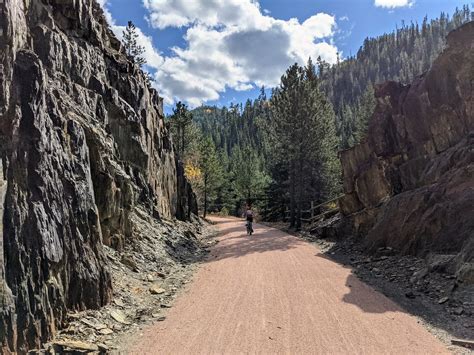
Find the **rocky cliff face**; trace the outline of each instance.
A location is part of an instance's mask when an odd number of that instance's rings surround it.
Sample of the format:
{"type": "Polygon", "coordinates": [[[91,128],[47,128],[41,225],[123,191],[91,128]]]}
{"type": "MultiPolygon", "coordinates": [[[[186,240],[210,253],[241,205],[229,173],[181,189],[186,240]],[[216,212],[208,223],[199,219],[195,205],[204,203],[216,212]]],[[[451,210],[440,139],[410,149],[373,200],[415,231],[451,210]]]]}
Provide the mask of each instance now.
{"type": "Polygon", "coordinates": [[[416,79],[411,85],[405,86],[392,82],[379,86],[376,93],[378,104],[370,125],[367,141],[341,154],[345,195],[340,201],[341,210],[350,222],[355,232],[364,236],[365,243],[372,250],[384,246],[392,247],[405,254],[425,255],[429,253],[450,254],[457,263],[452,269],[457,269],[459,281],[474,283],[473,257],[474,253],[474,33],[474,23],[470,22],[448,36],[448,46],[426,74],[416,79]]]}
{"type": "Polygon", "coordinates": [[[111,281],[105,266],[103,244],[120,249],[134,234],[130,216],[138,204],[156,218],[187,218],[197,211],[193,194],[178,166],[162,113],[162,100],[154,90],[150,90],[141,71],[126,58],[119,42],[108,28],[100,8],[94,0],[0,0],[0,147],[2,167],[0,174],[1,216],[3,220],[0,233],[0,352],[21,351],[36,348],[63,324],[67,310],[101,307],[111,298],[111,281]]]}

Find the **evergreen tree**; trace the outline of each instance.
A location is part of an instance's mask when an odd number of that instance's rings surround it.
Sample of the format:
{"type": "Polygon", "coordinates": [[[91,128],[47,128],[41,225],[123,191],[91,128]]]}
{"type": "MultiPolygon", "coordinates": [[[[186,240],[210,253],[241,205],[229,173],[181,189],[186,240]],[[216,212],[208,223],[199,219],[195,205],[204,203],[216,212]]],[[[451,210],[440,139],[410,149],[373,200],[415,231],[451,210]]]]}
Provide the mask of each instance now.
{"type": "MultiPolygon", "coordinates": [[[[128,21],[128,23],[125,29],[122,33],[122,43],[124,47],[127,57],[133,62],[139,65],[139,67],[143,70],[143,66],[147,63],[143,55],[144,55],[146,51],[144,47],[138,44],[139,35],[138,35],[136,26],[134,25],[132,21],[128,21]]],[[[154,80],[153,76],[147,71],[143,71],[143,73],[147,86],[150,88],[154,80]]]]}
{"type": "Polygon", "coordinates": [[[203,217],[206,217],[210,203],[216,198],[217,191],[222,182],[222,170],[219,161],[215,145],[210,137],[206,137],[201,140],[200,148],[199,167],[202,173],[203,193],[203,217]]]}
{"type": "Polygon", "coordinates": [[[192,143],[193,139],[196,138],[196,133],[192,126],[193,116],[191,112],[189,112],[187,106],[180,101],[173,110],[173,113],[170,117],[171,126],[173,135],[175,139],[176,148],[179,156],[182,160],[185,160],[185,154],[189,148],[192,143]]]}
{"type": "Polygon", "coordinates": [[[232,158],[232,171],[234,179],[235,191],[240,198],[244,198],[247,203],[252,203],[262,197],[265,188],[269,182],[269,178],[265,171],[262,159],[260,159],[257,152],[249,146],[245,146],[243,149],[237,148],[233,151],[232,158]]]}
{"type": "Polygon", "coordinates": [[[365,92],[357,106],[356,116],[355,123],[355,143],[359,143],[366,138],[369,121],[373,114],[376,106],[376,102],[374,94],[374,88],[370,85],[365,92]]]}
{"type": "Polygon", "coordinates": [[[128,21],[128,23],[123,33],[123,39],[122,41],[127,55],[129,59],[140,66],[140,67],[147,63],[143,55],[145,52],[145,48],[139,45],[138,42],[139,35],[138,35],[136,27],[132,21],[128,21]]]}
{"type": "Polygon", "coordinates": [[[319,81],[314,64],[310,60],[305,68],[300,67],[296,64],[290,67],[282,78],[280,86],[274,91],[271,101],[272,105],[273,130],[272,134],[274,151],[273,158],[280,163],[288,172],[288,191],[290,210],[290,227],[301,228],[302,211],[314,200],[319,201],[333,194],[337,189],[339,184],[337,154],[337,142],[334,115],[330,104],[319,89],[319,81]]]}

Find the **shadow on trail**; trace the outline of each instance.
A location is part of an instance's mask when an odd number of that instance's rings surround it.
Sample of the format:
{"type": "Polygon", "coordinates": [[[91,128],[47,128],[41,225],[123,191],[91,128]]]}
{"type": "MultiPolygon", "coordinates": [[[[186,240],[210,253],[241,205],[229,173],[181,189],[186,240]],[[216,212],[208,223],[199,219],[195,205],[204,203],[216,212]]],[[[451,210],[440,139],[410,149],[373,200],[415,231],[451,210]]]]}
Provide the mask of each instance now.
{"type": "MultiPolygon", "coordinates": [[[[375,313],[400,312],[416,316],[430,324],[449,333],[452,337],[459,338],[472,338],[472,332],[469,336],[469,330],[458,327],[453,327],[452,322],[448,322],[445,314],[441,309],[442,305],[435,309],[426,305],[422,298],[416,297],[416,299],[408,298],[405,293],[410,290],[401,287],[397,287],[384,280],[364,277],[359,277],[351,272],[346,279],[346,286],[351,290],[343,296],[342,301],[356,306],[366,313],[375,313]],[[385,297],[393,302],[373,302],[365,296],[368,294],[362,289],[370,287],[377,297],[385,297]]],[[[337,244],[325,252],[318,252],[315,256],[340,265],[347,269],[354,270],[352,266],[348,265],[349,260],[347,255],[341,255],[336,253],[338,246],[337,244]]]]}
{"type": "MultiPolygon", "coordinates": [[[[376,291],[351,273],[347,277],[345,284],[350,291],[342,297],[342,301],[356,306],[366,313],[374,313],[397,312],[405,312],[403,309],[392,302],[386,302],[383,295],[376,291]],[[378,302],[373,302],[374,298],[367,299],[367,292],[368,288],[373,293],[378,302]]],[[[333,258],[319,251],[315,256],[323,259],[327,262],[340,265],[346,269],[352,270],[352,268],[342,263],[338,262],[333,258]]]]}
{"type": "MultiPolygon", "coordinates": [[[[275,229],[256,224],[254,226],[254,233],[251,237],[246,234],[245,221],[232,220],[232,224],[239,223],[237,226],[227,227],[223,227],[221,222],[217,222],[221,228],[220,232],[221,236],[217,245],[213,247],[212,251],[209,257],[209,262],[221,260],[228,258],[238,258],[249,254],[262,253],[274,251],[284,251],[292,249],[300,245],[302,241],[294,237],[275,229]]],[[[227,224],[226,220],[224,223],[227,224]]]]}
{"type": "Polygon", "coordinates": [[[372,302],[366,298],[367,292],[366,293],[367,288],[363,282],[362,284],[358,278],[351,274],[347,278],[346,282],[346,286],[350,288],[350,292],[343,296],[343,302],[349,303],[355,305],[361,309],[365,312],[370,313],[400,312],[406,313],[402,308],[397,306],[392,302],[372,302]]]}

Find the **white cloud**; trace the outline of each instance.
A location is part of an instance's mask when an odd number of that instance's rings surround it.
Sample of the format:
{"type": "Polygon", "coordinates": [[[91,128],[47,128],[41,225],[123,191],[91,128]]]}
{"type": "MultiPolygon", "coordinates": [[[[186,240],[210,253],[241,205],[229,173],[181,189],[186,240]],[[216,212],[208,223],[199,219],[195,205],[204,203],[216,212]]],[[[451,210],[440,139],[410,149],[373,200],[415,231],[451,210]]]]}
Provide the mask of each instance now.
{"type": "Polygon", "coordinates": [[[413,5],[413,1],[409,0],[375,0],[375,1],[374,5],[378,7],[391,8],[402,7],[411,6],[413,5]]]}
{"type": "MultiPolygon", "coordinates": [[[[276,86],[288,66],[296,62],[304,64],[310,56],[315,59],[319,56],[331,63],[336,62],[338,49],[331,42],[336,30],[335,17],[321,12],[301,22],[295,18],[285,21],[271,17],[253,0],[141,0],[148,11],[147,18],[151,26],[158,29],[173,28],[185,28],[185,46],[172,48],[172,56],[163,56],[153,47],[152,40],[140,31],[140,44],[146,47],[148,66],[154,70],[155,84],[166,103],[171,104],[177,100],[185,101],[191,106],[197,106],[205,102],[219,99],[220,94],[229,88],[240,91],[245,91],[257,86],[276,86]]],[[[114,25],[113,29],[120,37],[123,27],[114,25]]]]}
{"type": "Polygon", "coordinates": [[[219,25],[244,27],[253,26],[261,27],[266,20],[261,13],[259,4],[256,1],[250,0],[154,0],[143,0],[143,4],[150,13],[149,18],[154,27],[161,29],[168,27],[181,27],[195,24],[196,23],[204,24],[208,26],[215,26],[219,25]]]}

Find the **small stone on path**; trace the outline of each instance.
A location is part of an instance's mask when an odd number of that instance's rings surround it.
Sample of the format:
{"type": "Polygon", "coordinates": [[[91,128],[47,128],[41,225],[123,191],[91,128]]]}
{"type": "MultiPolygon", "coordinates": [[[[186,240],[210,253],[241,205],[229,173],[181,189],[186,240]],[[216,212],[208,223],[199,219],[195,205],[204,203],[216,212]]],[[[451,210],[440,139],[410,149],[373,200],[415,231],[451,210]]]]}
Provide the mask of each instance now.
{"type": "Polygon", "coordinates": [[[109,328],[104,328],[106,329],[102,329],[98,332],[100,332],[100,334],[105,335],[109,335],[114,333],[114,331],[109,328]]]}
{"type": "Polygon", "coordinates": [[[61,340],[53,343],[53,345],[63,348],[63,352],[66,348],[67,349],[86,351],[97,351],[100,349],[97,345],[80,341],[70,340],[61,340]]]}
{"type": "Polygon", "coordinates": [[[461,339],[452,339],[451,342],[453,345],[462,346],[470,349],[474,349],[474,341],[461,339]]]}
{"type": "Polygon", "coordinates": [[[131,323],[125,319],[127,318],[126,316],[122,311],[118,310],[111,310],[109,313],[112,318],[118,322],[123,324],[128,325],[131,323]]]}
{"type": "Polygon", "coordinates": [[[150,293],[156,295],[165,293],[166,291],[165,289],[161,288],[161,284],[153,284],[149,289],[150,293]]]}
{"type": "Polygon", "coordinates": [[[122,300],[120,299],[114,299],[114,303],[119,306],[122,307],[124,307],[125,306],[122,300]]]}
{"type": "Polygon", "coordinates": [[[446,303],[449,299],[449,297],[444,297],[440,299],[439,299],[438,303],[441,304],[442,304],[446,303]]]}

